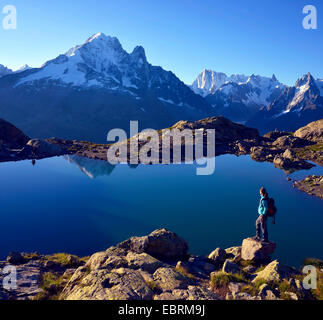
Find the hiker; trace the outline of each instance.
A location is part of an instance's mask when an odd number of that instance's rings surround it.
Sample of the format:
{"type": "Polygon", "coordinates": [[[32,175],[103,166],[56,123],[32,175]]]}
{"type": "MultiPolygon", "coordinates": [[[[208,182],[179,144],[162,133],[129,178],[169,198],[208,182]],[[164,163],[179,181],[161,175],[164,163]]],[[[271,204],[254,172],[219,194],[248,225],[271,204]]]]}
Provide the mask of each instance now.
{"type": "Polygon", "coordinates": [[[259,216],[257,220],[256,221],[256,235],[255,240],[259,241],[268,242],[268,236],[267,221],[269,215],[273,218],[273,224],[275,224],[275,218],[276,208],[274,204],[274,200],[268,196],[266,189],[263,186],[260,190],[260,197],[261,197],[258,209],[259,216]],[[261,236],[261,232],[262,234],[262,239],[261,236]]]}

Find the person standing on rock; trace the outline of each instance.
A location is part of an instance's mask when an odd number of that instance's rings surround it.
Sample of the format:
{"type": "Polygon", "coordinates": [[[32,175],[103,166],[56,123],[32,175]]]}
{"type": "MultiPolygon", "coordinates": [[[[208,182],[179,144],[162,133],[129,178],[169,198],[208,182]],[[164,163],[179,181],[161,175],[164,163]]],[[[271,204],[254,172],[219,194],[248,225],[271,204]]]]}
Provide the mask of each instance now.
{"type": "Polygon", "coordinates": [[[255,240],[266,242],[268,242],[268,231],[267,227],[268,201],[269,197],[267,192],[265,188],[263,186],[260,190],[260,197],[261,197],[258,209],[259,218],[256,221],[256,235],[255,240]],[[261,236],[261,232],[262,234],[262,239],[261,236]]]}

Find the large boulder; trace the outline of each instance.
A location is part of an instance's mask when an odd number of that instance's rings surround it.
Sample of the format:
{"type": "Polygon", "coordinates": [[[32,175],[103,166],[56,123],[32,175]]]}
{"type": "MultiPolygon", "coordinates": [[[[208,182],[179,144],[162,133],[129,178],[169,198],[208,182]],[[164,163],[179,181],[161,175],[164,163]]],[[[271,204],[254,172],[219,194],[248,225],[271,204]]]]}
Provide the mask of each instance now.
{"type": "Polygon", "coordinates": [[[124,268],[114,269],[111,271],[104,269],[87,272],[85,267],[80,267],[74,274],[67,285],[64,289],[61,295],[61,299],[72,300],[151,300],[153,296],[153,292],[149,287],[142,276],[139,271],[124,268]]]}
{"type": "Polygon", "coordinates": [[[264,260],[268,258],[275,250],[276,246],[276,243],[258,241],[252,238],[248,238],[243,240],[241,252],[241,258],[244,260],[251,261],[264,260]]]}
{"type": "Polygon", "coordinates": [[[316,142],[323,142],[323,119],[320,119],[320,120],[313,122],[310,123],[306,126],[299,129],[295,132],[294,136],[304,139],[316,142]]]}
{"type": "Polygon", "coordinates": [[[150,273],[154,273],[157,269],[163,266],[163,263],[155,258],[146,253],[142,253],[140,254],[132,252],[129,252],[125,258],[127,260],[129,268],[136,269],[140,269],[146,271],[150,273]]]}
{"type": "Polygon", "coordinates": [[[39,139],[32,139],[27,142],[27,146],[31,146],[34,152],[34,153],[40,156],[53,156],[60,155],[62,154],[62,150],[61,147],[53,143],[50,143],[45,140],[39,139]]]}
{"type": "Polygon", "coordinates": [[[288,279],[289,278],[297,273],[296,270],[290,267],[282,265],[278,260],[275,260],[270,263],[261,271],[257,273],[257,275],[253,280],[253,282],[260,280],[266,281],[267,283],[271,282],[280,281],[284,279],[288,279]]]}
{"type": "Polygon", "coordinates": [[[234,261],[238,261],[241,257],[241,246],[234,246],[236,247],[232,247],[225,249],[226,254],[227,258],[229,258],[234,261]]]}
{"type": "Polygon", "coordinates": [[[112,246],[105,251],[99,252],[94,253],[89,259],[85,265],[86,268],[88,268],[93,271],[95,270],[102,269],[108,269],[110,270],[114,268],[118,268],[123,267],[128,265],[127,261],[125,258],[127,252],[123,249],[112,246]]]}
{"type": "Polygon", "coordinates": [[[119,244],[118,247],[124,249],[128,251],[132,251],[138,253],[142,253],[144,252],[154,257],[160,258],[171,259],[177,259],[183,256],[187,255],[188,246],[187,242],[176,234],[172,232],[165,229],[160,229],[153,231],[150,235],[141,237],[133,237],[119,244]]]}
{"type": "Polygon", "coordinates": [[[163,291],[167,291],[177,289],[183,289],[187,288],[188,283],[188,279],[172,268],[164,268],[164,267],[156,270],[154,274],[153,273],[153,278],[156,283],[163,291]]]}

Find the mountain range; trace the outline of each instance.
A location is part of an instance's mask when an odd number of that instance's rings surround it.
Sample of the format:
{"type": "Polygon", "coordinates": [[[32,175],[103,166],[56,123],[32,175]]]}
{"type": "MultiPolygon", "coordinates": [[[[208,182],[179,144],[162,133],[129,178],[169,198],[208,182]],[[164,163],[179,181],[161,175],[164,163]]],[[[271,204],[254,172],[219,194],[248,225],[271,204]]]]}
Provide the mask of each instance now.
{"type": "Polygon", "coordinates": [[[244,122],[257,112],[258,112],[261,106],[265,106],[272,102],[276,98],[280,95],[286,86],[279,82],[274,74],[271,78],[254,75],[249,76],[241,75],[235,75],[227,76],[226,74],[217,72],[210,70],[204,70],[193,83],[191,87],[194,92],[203,96],[209,104],[211,104],[215,109],[217,114],[225,116],[234,121],[244,122]]]}
{"type": "Polygon", "coordinates": [[[270,130],[276,129],[288,131],[294,131],[299,127],[301,127],[313,121],[318,120],[323,118],[323,91],[322,80],[315,80],[310,73],[297,80],[297,81],[294,87],[286,87],[280,95],[266,107],[262,107],[259,112],[258,112],[245,123],[249,126],[257,126],[262,133],[270,130]]]}
{"type": "Polygon", "coordinates": [[[129,120],[139,120],[140,129],[147,128],[157,129],[167,127],[180,120],[196,120],[212,116],[222,115],[234,121],[258,128],[263,133],[276,128],[291,131],[312,121],[323,118],[323,80],[315,80],[311,74],[305,75],[296,82],[295,86],[290,87],[278,81],[275,75],[268,77],[256,75],[231,75],[204,69],[191,86],[184,84],[175,74],[160,67],[151,65],[147,60],[144,48],[138,45],[131,53],[125,51],[117,38],[98,33],[86,40],[83,44],[75,46],[63,54],[45,63],[39,68],[30,68],[27,64],[15,72],[0,64],[0,116],[14,124],[31,137],[43,138],[53,136],[69,139],[88,140],[105,143],[107,132],[113,128],[121,128],[129,131],[129,120]]]}
{"type": "Polygon", "coordinates": [[[138,120],[141,128],[161,128],[166,127],[181,119],[196,120],[214,114],[214,110],[201,96],[196,94],[170,71],[166,71],[158,66],[153,66],[148,62],[143,47],[137,46],[131,53],[127,53],[122,47],[117,38],[98,33],[85,41],[82,45],[78,45],[38,68],[29,69],[18,73],[12,73],[0,78],[0,116],[14,124],[32,137],[44,137],[55,136],[70,139],[90,140],[105,143],[108,130],[115,128],[129,129],[129,120],[138,120]]]}

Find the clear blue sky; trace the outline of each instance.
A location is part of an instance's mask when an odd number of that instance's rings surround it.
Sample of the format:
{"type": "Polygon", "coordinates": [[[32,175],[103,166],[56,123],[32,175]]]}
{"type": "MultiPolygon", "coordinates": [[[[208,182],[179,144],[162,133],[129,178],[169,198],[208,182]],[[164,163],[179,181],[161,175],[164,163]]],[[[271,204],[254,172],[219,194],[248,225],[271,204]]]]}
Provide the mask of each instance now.
{"type": "Polygon", "coordinates": [[[57,0],[53,1],[35,0],[0,0],[0,21],[4,16],[1,9],[7,4],[15,5],[18,13],[18,30],[3,30],[0,23],[0,63],[15,69],[26,63],[32,66],[38,66],[61,53],[66,52],[70,47],[84,42],[90,35],[99,32],[118,37],[124,48],[131,52],[136,45],[142,45],[145,49],[149,62],[172,71],[186,83],[191,83],[202,69],[206,68],[228,73],[260,74],[270,76],[275,73],[278,79],[288,84],[294,84],[298,77],[309,71],[316,77],[323,78],[323,0],[272,0],[268,1],[244,0],[98,0],[57,0]],[[318,30],[305,30],[302,26],[303,15],[302,10],[306,4],[314,4],[318,11],[318,30]]]}

